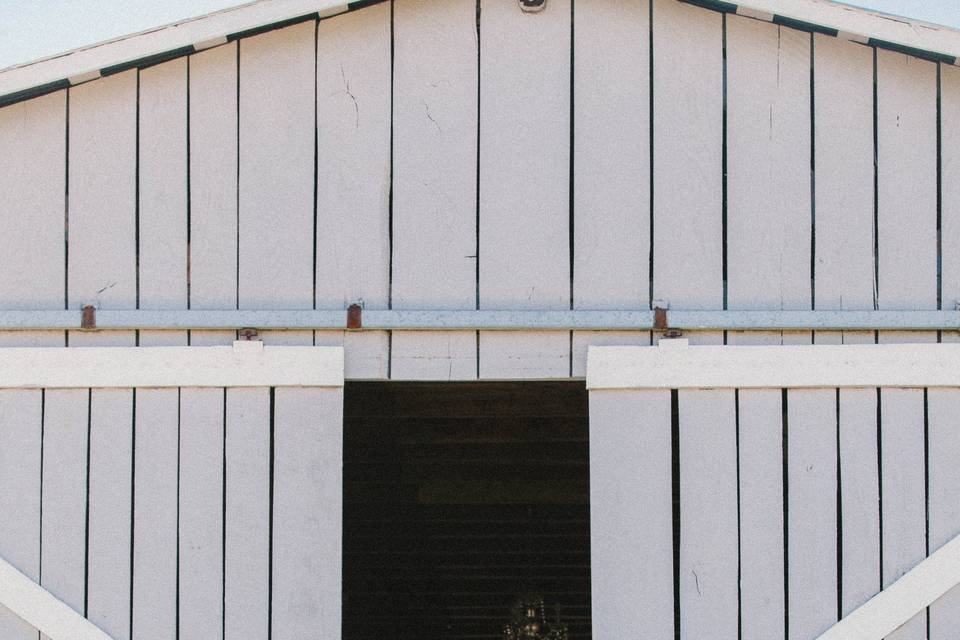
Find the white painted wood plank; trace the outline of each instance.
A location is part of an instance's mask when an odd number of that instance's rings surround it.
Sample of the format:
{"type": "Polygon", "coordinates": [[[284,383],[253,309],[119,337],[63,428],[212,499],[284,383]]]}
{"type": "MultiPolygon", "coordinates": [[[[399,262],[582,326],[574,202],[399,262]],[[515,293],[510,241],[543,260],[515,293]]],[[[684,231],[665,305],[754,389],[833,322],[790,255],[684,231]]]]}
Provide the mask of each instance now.
{"type": "Polygon", "coordinates": [[[338,640],[341,632],[342,474],[342,431],[343,389],[279,389],[275,390],[274,444],[273,545],[272,638],[283,640],[313,636],[338,640]]]}
{"type": "Polygon", "coordinates": [[[960,345],[950,344],[814,345],[754,346],[689,346],[685,339],[660,341],[658,347],[592,347],[589,354],[587,385],[589,389],[610,388],[764,388],[887,387],[960,386],[960,372],[956,365],[960,352],[960,345]]]}
{"type": "MultiPolygon", "coordinates": [[[[307,22],[245,39],[239,45],[239,148],[239,308],[275,308],[308,309],[313,307],[314,151],[314,111],[315,23],[307,22]]],[[[278,339],[283,343],[312,344],[312,333],[306,331],[277,337],[276,332],[263,332],[264,341],[278,339]]]]}
{"type": "MultiPolygon", "coordinates": [[[[882,574],[883,587],[889,586],[924,559],[926,555],[926,510],[924,430],[924,397],[922,389],[882,389],[881,394],[881,464],[882,574]]],[[[926,637],[926,614],[922,612],[888,637],[892,640],[922,639],[926,637]]]]}
{"type": "MultiPolygon", "coordinates": [[[[472,0],[404,0],[394,4],[393,217],[393,308],[474,309],[476,300],[476,183],[477,159],[478,43],[476,39],[476,2],[472,0]]],[[[391,348],[391,379],[476,379],[476,332],[393,332],[391,348]]]]}
{"type": "Polygon", "coordinates": [[[111,640],[106,634],[74,610],[55,597],[11,564],[0,558],[0,601],[5,603],[22,618],[24,622],[35,627],[32,633],[33,638],[40,631],[40,637],[51,637],[55,639],[68,638],[72,640],[111,640]]]}
{"type": "Polygon", "coordinates": [[[41,552],[40,584],[47,590],[79,613],[84,614],[85,592],[86,505],[87,497],[88,389],[52,390],[45,393],[43,434],[41,552]]]}
{"type": "MultiPolygon", "coordinates": [[[[189,59],[189,97],[190,145],[189,162],[190,184],[190,309],[237,309],[237,228],[238,220],[237,197],[237,165],[238,161],[237,134],[237,42],[194,54],[189,59]]],[[[229,331],[220,332],[192,331],[190,337],[191,345],[229,345],[237,333],[229,331]]]]}
{"type": "Polygon", "coordinates": [[[470,380],[477,378],[477,334],[472,331],[428,332],[396,331],[392,333],[391,358],[391,380],[470,380]]]}
{"type": "MultiPolygon", "coordinates": [[[[929,389],[928,394],[929,452],[928,464],[929,543],[928,547],[931,552],[938,549],[960,534],[960,502],[957,498],[960,493],[960,432],[957,428],[957,418],[960,414],[960,392],[956,389],[929,389]]],[[[930,640],[948,640],[960,626],[960,588],[955,587],[929,607],[930,640]]]]}
{"type": "MultiPolygon", "coordinates": [[[[481,48],[480,77],[481,90],[480,123],[480,307],[485,309],[512,308],[566,309],[570,307],[569,205],[571,0],[555,0],[534,18],[509,3],[493,2],[483,4],[480,30],[481,48]]],[[[480,333],[480,377],[556,377],[569,375],[570,332],[544,332],[534,340],[523,333],[480,333]]]]}
{"type": "MultiPolygon", "coordinates": [[[[936,64],[903,54],[877,50],[878,229],[878,309],[937,309],[937,100],[936,64]]],[[[936,341],[936,332],[880,332],[879,341],[936,341]]]]}
{"type": "Polygon", "coordinates": [[[270,503],[270,395],[268,387],[247,389],[227,389],[226,426],[226,487],[224,559],[224,640],[267,640],[269,631],[270,503]]]}
{"type": "Polygon", "coordinates": [[[742,639],[753,640],[783,637],[785,618],[783,514],[783,473],[782,464],[783,424],[781,390],[741,390],[738,394],[738,430],[740,534],[741,602],[742,639]]]}
{"type": "Polygon", "coordinates": [[[131,531],[131,507],[133,448],[133,420],[132,391],[128,389],[97,389],[92,391],[90,412],[89,519],[87,562],[87,618],[116,640],[130,639],[131,531]]]}
{"type": "Polygon", "coordinates": [[[591,572],[593,635],[598,640],[620,639],[625,628],[640,637],[673,638],[674,629],[672,580],[673,576],[671,400],[670,391],[596,391],[590,393],[591,572]]]}
{"type": "Polygon", "coordinates": [[[816,331],[814,337],[814,343],[819,345],[862,344],[875,344],[876,340],[874,331],[816,331]]]}
{"type": "MultiPolygon", "coordinates": [[[[573,150],[574,265],[573,302],[576,309],[646,308],[649,304],[650,201],[650,118],[649,0],[631,0],[627,2],[583,4],[576,7],[574,38],[574,120],[575,142],[573,150]]],[[[587,345],[616,344],[649,344],[649,333],[595,332],[573,332],[572,376],[585,376],[587,345]]]]}
{"type": "Polygon", "coordinates": [[[86,348],[82,351],[66,348],[0,348],[0,388],[77,388],[86,384],[95,387],[192,387],[323,386],[343,386],[343,349],[334,347],[264,347],[260,341],[238,341],[231,347],[184,347],[86,348]]]}
{"type": "MultiPolygon", "coordinates": [[[[654,0],[653,15],[654,77],[653,206],[654,232],[653,299],[666,301],[675,309],[723,308],[722,227],[722,151],[723,79],[722,16],[715,12],[669,0],[654,0]],[[697,254],[697,260],[690,259],[691,250],[697,254]]],[[[706,343],[721,343],[722,334],[709,332],[696,338],[706,343]]]]}
{"type": "Polygon", "coordinates": [[[787,395],[787,465],[788,601],[789,639],[808,640],[829,629],[838,618],[837,605],[837,434],[836,391],[832,389],[810,389],[806,390],[790,390],[787,395]]]}
{"type": "MultiPolygon", "coordinates": [[[[345,308],[353,303],[362,303],[367,308],[388,308],[390,300],[390,242],[389,238],[391,45],[390,4],[384,3],[319,23],[316,53],[316,121],[318,141],[317,171],[316,308],[345,308]]],[[[386,332],[366,332],[355,334],[317,331],[316,344],[343,344],[352,353],[359,350],[364,356],[350,359],[351,377],[386,378],[389,355],[389,346],[386,332]]]]}
{"type": "MultiPolygon", "coordinates": [[[[188,292],[187,235],[187,58],[182,58],[141,70],[139,83],[139,309],[186,309],[188,292]]],[[[141,331],[139,345],[187,345],[186,331],[141,331]]]]}
{"type": "MultiPolygon", "coordinates": [[[[960,246],[960,69],[941,64],[941,169],[942,173],[941,188],[942,200],[941,204],[942,282],[942,308],[947,310],[960,308],[960,246]]],[[[941,332],[941,340],[945,342],[960,342],[960,332],[941,332]]]]}
{"type": "MultiPolygon", "coordinates": [[[[815,309],[873,309],[875,300],[874,277],[874,229],[873,53],[871,49],[858,44],[819,34],[814,36],[814,82],[816,243],[814,271],[815,285],[815,309]]],[[[816,343],[874,342],[873,332],[816,332],[816,343]]]]}
{"type": "Polygon", "coordinates": [[[570,332],[541,331],[537,332],[505,331],[480,331],[480,379],[543,379],[566,378],[570,375],[570,332]]]}
{"type": "Polygon", "coordinates": [[[840,393],[839,426],[842,547],[841,615],[846,616],[868,600],[880,590],[880,531],[877,408],[878,397],[876,389],[841,389],[840,393]]]}
{"type": "Polygon", "coordinates": [[[134,639],[145,640],[170,638],[176,635],[177,540],[178,460],[178,415],[179,393],[177,389],[137,389],[135,399],[136,406],[134,460],[134,522],[132,626],[134,639]]]}
{"type": "MultiPolygon", "coordinates": [[[[809,167],[811,146],[810,95],[810,34],[734,15],[727,17],[727,53],[728,307],[732,309],[809,309],[811,305],[810,253],[811,249],[811,180],[809,167]]],[[[781,332],[771,332],[779,339],[781,332]]]]}
{"type": "Polygon", "coordinates": [[[389,296],[389,211],[388,207],[390,160],[390,7],[383,4],[363,11],[320,22],[317,43],[317,126],[318,130],[317,235],[317,304],[319,308],[337,307],[360,301],[371,308],[386,308],[389,296]]]}
{"type": "MultiPolygon", "coordinates": [[[[0,511],[4,516],[0,521],[0,556],[34,581],[39,581],[40,561],[42,412],[43,406],[42,392],[38,390],[23,391],[1,390],[0,395],[0,484],[4,489],[0,494],[0,511]]],[[[12,640],[36,640],[37,631],[11,611],[0,605],[0,637],[12,640]]]]}
{"type": "Polygon", "coordinates": [[[685,638],[702,638],[707,636],[736,637],[738,626],[738,591],[737,454],[734,392],[730,390],[710,391],[694,391],[680,390],[679,394],[680,464],[680,598],[681,636],[685,638]]]}
{"type": "Polygon", "coordinates": [[[874,209],[873,124],[873,58],[871,49],[852,43],[817,34],[814,38],[814,81],[816,193],[816,309],[873,309],[874,299],[873,213],[874,209]]]}
{"type": "MultiPolygon", "coordinates": [[[[72,88],[69,97],[69,210],[68,307],[75,310],[89,303],[105,309],[135,309],[137,301],[136,226],[136,149],[138,71],[132,70],[72,88]]],[[[133,346],[135,332],[86,332],[72,331],[68,333],[71,346],[133,346]]]]}
{"type": "MultiPolygon", "coordinates": [[[[0,109],[0,147],[5,151],[0,156],[0,226],[4,231],[0,236],[0,251],[5,263],[16,267],[3,269],[0,275],[0,309],[62,309],[65,303],[64,231],[66,162],[66,91],[53,94],[0,109]]],[[[64,332],[0,332],[0,344],[7,346],[63,346],[64,332]]]]}
{"type": "Polygon", "coordinates": [[[649,304],[650,194],[650,148],[649,5],[647,0],[629,0],[624,2],[585,3],[576,7],[574,45],[574,214],[574,306],[578,309],[646,308],[649,304]]]}
{"type": "Polygon", "coordinates": [[[223,585],[224,431],[224,389],[183,388],[180,392],[180,405],[178,506],[178,598],[179,638],[213,638],[222,636],[223,614],[223,585]]]}
{"type": "MultiPolygon", "coordinates": [[[[956,587],[960,569],[960,536],[952,540],[920,563],[897,581],[849,616],[818,638],[818,640],[839,640],[849,638],[879,639],[899,636],[907,627],[900,627],[919,611],[920,621],[926,608],[950,589],[956,587]]],[[[916,634],[922,638],[922,624],[916,634]]]]}

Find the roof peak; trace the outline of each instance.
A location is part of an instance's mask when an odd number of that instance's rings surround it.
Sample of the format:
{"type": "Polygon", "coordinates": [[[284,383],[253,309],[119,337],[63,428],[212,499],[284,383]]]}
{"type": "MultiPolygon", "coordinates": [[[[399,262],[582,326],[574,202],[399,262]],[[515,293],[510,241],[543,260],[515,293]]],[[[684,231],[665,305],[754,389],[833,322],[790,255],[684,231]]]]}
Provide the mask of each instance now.
{"type": "MultiPolygon", "coordinates": [[[[386,0],[254,0],[248,3],[172,23],[0,70],[0,106],[27,99],[132,68],[141,68],[259,33],[304,21],[322,19],[382,2],[386,0]]],[[[960,57],[960,30],[883,13],[830,0],[678,0],[717,11],[741,15],[801,30],[825,34],[954,65],[960,57]]]]}

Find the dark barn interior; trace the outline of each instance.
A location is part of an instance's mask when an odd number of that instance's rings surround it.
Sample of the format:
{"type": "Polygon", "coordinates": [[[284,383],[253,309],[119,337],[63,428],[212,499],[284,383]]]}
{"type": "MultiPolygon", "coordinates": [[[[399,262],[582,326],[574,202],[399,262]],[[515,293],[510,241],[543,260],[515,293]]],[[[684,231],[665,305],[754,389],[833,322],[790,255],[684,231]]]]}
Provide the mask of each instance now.
{"type": "Polygon", "coordinates": [[[571,639],[590,639],[589,479],[588,472],[588,403],[583,382],[402,383],[394,382],[347,383],[345,390],[343,636],[345,640],[500,640],[517,596],[528,593],[542,595],[550,622],[559,616],[571,639]]]}

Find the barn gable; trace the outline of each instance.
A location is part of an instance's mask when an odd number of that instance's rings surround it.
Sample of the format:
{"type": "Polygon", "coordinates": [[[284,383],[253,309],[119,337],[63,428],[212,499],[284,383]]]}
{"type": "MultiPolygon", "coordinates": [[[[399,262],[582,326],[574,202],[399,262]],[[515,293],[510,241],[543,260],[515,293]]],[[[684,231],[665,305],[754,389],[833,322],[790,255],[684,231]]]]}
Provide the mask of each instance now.
{"type": "MultiPolygon", "coordinates": [[[[565,526],[575,529],[569,555],[553,569],[569,570],[594,637],[816,638],[960,533],[955,351],[960,317],[960,32],[816,0],[550,0],[540,13],[523,12],[514,0],[396,0],[347,4],[300,0],[262,1],[0,72],[0,389],[0,486],[0,514],[17,513],[16,525],[0,530],[0,555],[118,640],[151,628],[170,636],[181,628],[210,637],[340,638],[344,536],[369,561],[391,538],[394,514],[405,537],[445,519],[451,504],[510,503],[520,475],[558,503],[538,511],[509,509],[508,525],[529,527],[547,548],[517,551],[532,556],[564,555],[565,526]],[[104,364],[157,352],[144,347],[176,347],[220,363],[214,382],[143,383],[126,368],[103,372],[104,364]],[[279,375],[244,386],[245,376],[288,347],[313,359],[322,346],[333,382],[279,375]],[[47,379],[75,355],[84,346],[98,375],[79,389],[39,383],[10,364],[11,353],[44,361],[47,379]],[[387,513],[368,504],[406,482],[387,513]],[[362,517],[345,524],[343,502],[352,499],[362,517]]],[[[960,610],[956,589],[947,599],[915,603],[871,637],[951,638],[960,610]]],[[[496,530],[488,510],[463,508],[457,553],[497,556],[499,541],[463,542],[496,530]]],[[[36,631],[0,607],[0,633],[34,638],[36,631]]],[[[418,586],[435,595],[458,577],[438,585],[417,573],[418,586]]]]}
{"type": "MultiPolygon", "coordinates": [[[[400,328],[524,327],[528,319],[443,316],[430,323],[430,311],[622,311],[649,314],[589,321],[560,320],[558,328],[653,328],[652,307],[672,307],[674,327],[684,311],[951,310],[957,289],[951,125],[960,78],[945,56],[892,50],[867,32],[849,40],[810,21],[881,29],[891,20],[829,4],[797,2],[751,10],[718,3],[624,2],[577,7],[554,0],[546,11],[525,16],[507,3],[479,7],[471,2],[376,4],[320,20],[289,3],[258,3],[1,73],[0,83],[68,61],[79,74],[82,56],[128,54],[99,78],[3,108],[7,170],[9,252],[30,266],[38,282],[9,281],[4,301],[8,308],[99,309],[106,329],[110,310],[318,310],[340,315],[248,321],[259,328],[316,329],[266,334],[268,340],[350,344],[349,374],[361,377],[583,376],[586,344],[596,340],[649,342],[649,332],[407,332],[400,328]],[[208,35],[233,28],[221,44],[175,58],[149,52],[150,39],[208,35]],[[406,324],[391,316],[378,325],[398,330],[344,334],[343,309],[362,304],[368,328],[377,327],[376,311],[427,312],[406,324]]],[[[241,320],[220,318],[155,324],[157,329],[234,328],[241,320]]],[[[187,332],[145,331],[141,343],[186,341],[187,332]]],[[[778,318],[766,327],[831,327],[778,318]]],[[[47,328],[74,327],[74,315],[42,322],[47,328]]],[[[929,28],[924,33],[947,44],[955,31],[929,28]]],[[[222,341],[230,334],[198,331],[191,339],[222,341]]],[[[137,342],[134,332],[117,332],[112,341],[137,342]]],[[[118,319],[113,327],[147,325],[118,319]]]]}

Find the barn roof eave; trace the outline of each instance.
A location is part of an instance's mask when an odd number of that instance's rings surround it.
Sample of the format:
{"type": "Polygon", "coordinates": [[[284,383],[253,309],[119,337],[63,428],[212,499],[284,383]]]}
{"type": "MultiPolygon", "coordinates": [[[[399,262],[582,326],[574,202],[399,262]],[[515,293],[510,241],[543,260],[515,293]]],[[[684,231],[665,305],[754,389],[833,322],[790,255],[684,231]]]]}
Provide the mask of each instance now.
{"type": "MultiPolygon", "coordinates": [[[[0,107],[132,68],[141,68],[259,33],[304,21],[322,19],[378,3],[385,0],[256,0],[239,6],[0,70],[0,107]]],[[[949,64],[957,64],[960,57],[960,30],[884,14],[828,0],[679,0],[709,9],[771,22],[788,27],[837,37],[949,64]]]]}
{"type": "Polygon", "coordinates": [[[0,69],[0,107],[134,68],[143,68],[250,36],[302,22],[327,18],[385,1],[381,0],[253,0],[248,3],[80,48],[38,60],[0,69]]]}

